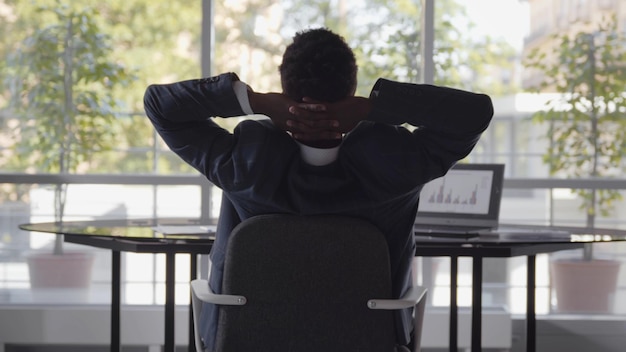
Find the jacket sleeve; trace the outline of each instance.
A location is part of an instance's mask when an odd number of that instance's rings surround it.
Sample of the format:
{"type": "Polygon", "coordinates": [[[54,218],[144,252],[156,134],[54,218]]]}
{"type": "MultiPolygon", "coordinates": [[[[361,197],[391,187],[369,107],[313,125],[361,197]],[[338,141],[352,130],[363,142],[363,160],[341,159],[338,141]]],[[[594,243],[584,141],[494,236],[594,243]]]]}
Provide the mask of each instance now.
{"type": "Polygon", "coordinates": [[[159,134],[171,150],[177,154],[185,161],[205,175],[209,172],[210,163],[218,162],[221,155],[227,155],[234,142],[234,138],[232,134],[212,121],[211,117],[229,117],[246,115],[242,110],[233,88],[233,82],[238,81],[238,77],[232,72],[213,77],[160,85],[150,85],[147,89],[144,96],[144,104],[145,112],[159,134]]]}
{"type": "MultiPolygon", "coordinates": [[[[443,175],[458,161],[463,159],[473,150],[481,135],[488,128],[494,112],[490,96],[446,87],[421,84],[401,83],[379,78],[370,95],[372,107],[368,120],[378,123],[396,126],[406,124],[414,126],[407,138],[386,139],[386,143],[404,143],[400,148],[405,151],[406,158],[403,169],[407,176],[407,183],[415,182],[422,183],[443,175]]],[[[402,129],[398,129],[399,136],[406,133],[399,133],[402,129]]],[[[385,149],[382,145],[377,149],[385,149]]]]}
{"type": "Polygon", "coordinates": [[[379,79],[373,88],[369,98],[373,101],[373,109],[369,119],[376,122],[398,125],[406,123],[416,127],[455,134],[480,134],[487,128],[494,113],[492,102],[489,96],[451,88],[424,84],[416,84],[395,82],[384,79],[379,79]]]}

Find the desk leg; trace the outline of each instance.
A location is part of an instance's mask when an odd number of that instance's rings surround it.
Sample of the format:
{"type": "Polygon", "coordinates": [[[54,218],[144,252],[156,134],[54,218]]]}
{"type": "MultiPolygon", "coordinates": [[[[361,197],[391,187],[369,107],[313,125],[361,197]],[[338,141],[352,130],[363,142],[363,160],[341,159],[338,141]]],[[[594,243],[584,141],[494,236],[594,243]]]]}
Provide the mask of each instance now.
{"type": "Polygon", "coordinates": [[[175,352],[175,335],[174,337],[175,329],[174,315],[175,311],[175,252],[170,251],[165,253],[166,255],[166,272],[165,291],[166,289],[165,298],[165,331],[164,352],[175,352]]]}
{"type": "MultiPolygon", "coordinates": [[[[194,325],[193,312],[191,300],[191,295],[190,293],[189,312],[189,324],[188,322],[189,329],[189,333],[188,352],[196,352],[195,339],[195,329],[194,325]]],[[[197,259],[198,255],[194,253],[190,253],[190,281],[197,278],[197,259]]]]}
{"type": "Polygon", "coordinates": [[[121,295],[121,255],[120,251],[112,250],[112,264],[111,297],[111,331],[110,352],[117,352],[121,351],[120,326],[120,317],[121,295]]]}
{"type": "Polygon", "coordinates": [[[457,284],[458,274],[458,256],[450,256],[450,301],[449,334],[449,350],[455,352],[458,350],[458,315],[457,294],[458,282],[457,284]]]}
{"type": "Polygon", "coordinates": [[[532,352],[536,351],[536,325],[535,302],[536,281],[535,277],[536,273],[536,255],[529,255],[527,259],[527,318],[526,316],[527,324],[526,330],[527,344],[527,351],[532,352]]]}
{"type": "Polygon", "coordinates": [[[474,257],[473,262],[472,296],[472,322],[471,327],[472,331],[471,340],[471,352],[480,352],[482,343],[482,290],[482,257],[474,257]]]}

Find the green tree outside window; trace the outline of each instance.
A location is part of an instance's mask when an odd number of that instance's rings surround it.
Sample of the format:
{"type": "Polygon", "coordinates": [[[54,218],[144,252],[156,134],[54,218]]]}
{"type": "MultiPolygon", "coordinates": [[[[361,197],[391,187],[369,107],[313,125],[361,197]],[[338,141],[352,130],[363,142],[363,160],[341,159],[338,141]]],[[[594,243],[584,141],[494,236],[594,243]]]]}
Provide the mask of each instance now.
{"type": "MultiPolygon", "coordinates": [[[[40,16],[53,16],[55,20],[50,24],[37,28],[21,42],[17,49],[8,59],[6,83],[10,91],[9,114],[18,120],[15,132],[13,167],[33,172],[75,173],[92,166],[94,153],[114,148],[120,125],[116,122],[116,112],[120,110],[118,103],[114,98],[113,91],[128,84],[134,78],[124,66],[111,60],[112,48],[106,35],[101,33],[94,19],[97,14],[92,8],[77,10],[58,4],[58,6],[44,6],[37,8],[40,16]]],[[[55,190],[55,221],[63,221],[67,185],[58,185],[55,190]]],[[[55,252],[61,252],[61,236],[56,236],[59,240],[55,245],[55,252]]]]}
{"type": "MultiPolygon", "coordinates": [[[[537,92],[557,92],[558,96],[547,103],[547,108],[533,115],[534,121],[547,124],[548,128],[546,136],[550,142],[543,159],[549,167],[551,175],[573,178],[622,176],[624,169],[622,157],[626,152],[626,90],[626,38],[617,30],[616,18],[607,18],[596,29],[579,32],[573,36],[561,35],[554,38],[557,44],[551,52],[543,52],[536,49],[528,56],[527,67],[541,73],[543,78],[535,88],[537,92]]],[[[618,190],[575,189],[575,193],[583,200],[581,207],[585,212],[587,226],[594,227],[597,215],[608,215],[613,208],[614,202],[622,198],[618,190]]],[[[589,249],[585,255],[590,259],[591,254],[589,249]]]]}

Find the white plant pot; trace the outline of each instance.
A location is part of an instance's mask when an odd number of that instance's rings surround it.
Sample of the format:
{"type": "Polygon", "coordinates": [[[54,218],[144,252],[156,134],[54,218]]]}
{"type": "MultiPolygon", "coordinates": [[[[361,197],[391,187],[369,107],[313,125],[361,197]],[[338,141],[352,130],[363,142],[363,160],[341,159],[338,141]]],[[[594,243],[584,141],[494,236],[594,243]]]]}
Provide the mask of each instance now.
{"type": "Polygon", "coordinates": [[[86,289],[90,287],[94,257],[93,253],[77,252],[68,252],[63,254],[41,253],[37,253],[27,256],[27,261],[29,270],[31,289],[49,288],[86,289]]]}
{"type": "Polygon", "coordinates": [[[621,261],[596,259],[589,261],[578,259],[563,259],[551,261],[550,267],[552,282],[556,295],[556,311],[562,313],[609,313],[613,311],[618,275],[620,268],[621,261]]]}

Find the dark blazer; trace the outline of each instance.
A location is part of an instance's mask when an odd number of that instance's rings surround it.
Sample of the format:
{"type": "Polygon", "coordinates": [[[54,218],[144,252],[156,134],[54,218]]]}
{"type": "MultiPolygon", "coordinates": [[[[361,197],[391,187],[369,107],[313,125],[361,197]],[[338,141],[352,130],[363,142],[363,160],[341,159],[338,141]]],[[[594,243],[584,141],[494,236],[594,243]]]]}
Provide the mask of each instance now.
{"type": "MultiPolygon", "coordinates": [[[[299,214],[339,214],[367,219],[382,230],[386,235],[390,254],[394,293],[398,298],[410,286],[411,264],[415,249],[412,229],[420,190],[425,183],[446,173],[453,164],[468,155],[492,119],[493,107],[489,96],[444,87],[393,82],[382,78],[377,81],[370,96],[374,106],[370,116],[344,137],[336,161],[324,166],[311,166],[301,159],[299,146],[287,133],[275,127],[270,120],[246,120],[240,123],[232,134],[215,123],[210,117],[231,117],[244,115],[231,84],[239,78],[232,72],[214,77],[148,87],[144,100],[147,115],[163,139],[172,150],[225,192],[215,242],[210,255],[212,263],[210,285],[215,292],[221,292],[224,253],[230,231],[242,220],[259,214],[276,213],[299,214]],[[411,131],[401,124],[416,126],[411,131]]],[[[204,340],[210,351],[217,327],[217,308],[207,304],[201,319],[206,324],[204,340]]],[[[411,310],[397,314],[398,344],[408,344],[411,330],[411,310]]]]}

